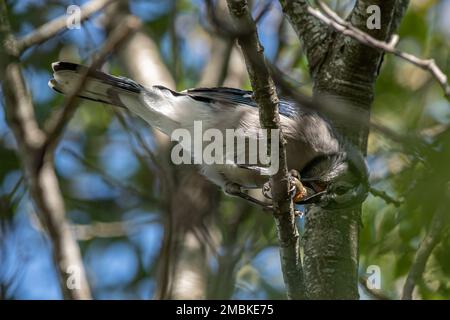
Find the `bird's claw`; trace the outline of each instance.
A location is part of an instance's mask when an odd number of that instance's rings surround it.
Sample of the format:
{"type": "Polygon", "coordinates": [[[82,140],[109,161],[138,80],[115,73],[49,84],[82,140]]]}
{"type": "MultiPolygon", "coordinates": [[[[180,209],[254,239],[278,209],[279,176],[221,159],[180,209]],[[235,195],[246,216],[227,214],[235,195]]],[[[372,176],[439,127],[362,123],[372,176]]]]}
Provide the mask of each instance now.
{"type": "Polygon", "coordinates": [[[224,191],[228,194],[230,195],[239,197],[245,200],[257,205],[261,207],[265,210],[272,210],[273,206],[257,199],[253,197],[242,191],[243,187],[238,184],[229,182],[225,186],[224,191]]]}
{"type": "Polygon", "coordinates": [[[272,200],[271,187],[271,185],[270,180],[265,183],[264,184],[262,189],[262,193],[264,197],[270,200],[272,200]]]}
{"type": "Polygon", "coordinates": [[[299,210],[294,210],[294,213],[295,217],[299,217],[300,218],[304,216],[304,212],[299,210]]]}
{"type": "Polygon", "coordinates": [[[292,199],[293,199],[294,203],[300,202],[307,194],[307,192],[306,188],[302,184],[300,175],[298,171],[293,169],[294,170],[290,170],[289,175],[289,182],[291,187],[290,191],[292,199]]]}
{"type": "MultiPolygon", "coordinates": [[[[306,195],[307,191],[301,182],[300,174],[295,170],[291,170],[288,177],[289,181],[289,193],[294,202],[298,202],[302,200],[306,195]]],[[[262,194],[268,199],[272,200],[272,189],[270,180],[263,185],[262,194]]]]}

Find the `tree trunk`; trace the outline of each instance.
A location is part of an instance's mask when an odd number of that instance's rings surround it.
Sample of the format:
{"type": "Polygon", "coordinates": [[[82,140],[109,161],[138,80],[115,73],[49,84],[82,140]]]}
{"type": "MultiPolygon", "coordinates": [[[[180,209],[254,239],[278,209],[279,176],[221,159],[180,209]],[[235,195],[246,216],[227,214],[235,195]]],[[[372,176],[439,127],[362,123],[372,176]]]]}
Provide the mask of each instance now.
{"type": "MultiPolygon", "coordinates": [[[[358,121],[343,117],[331,119],[337,130],[354,143],[366,155],[371,105],[374,95],[374,87],[383,55],[381,51],[368,47],[349,37],[331,30],[320,21],[308,13],[308,5],[306,1],[281,1],[283,10],[293,26],[305,48],[314,84],[313,93],[316,98],[324,99],[338,108],[345,108],[341,114],[358,114],[358,121]]],[[[307,297],[311,299],[358,299],[359,232],[361,217],[361,205],[343,210],[327,210],[317,207],[312,207],[306,212],[305,230],[303,239],[304,251],[304,277],[307,297]]],[[[380,40],[388,40],[397,28],[405,11],[409,1],[405,0],[374,1],[358,0],[348,19],[357,28],[380,40]],[[365,24],[370,15],[367,11],[369,5],[377,5],[381,10],[381,28],[369,30],[365,24]]]]}

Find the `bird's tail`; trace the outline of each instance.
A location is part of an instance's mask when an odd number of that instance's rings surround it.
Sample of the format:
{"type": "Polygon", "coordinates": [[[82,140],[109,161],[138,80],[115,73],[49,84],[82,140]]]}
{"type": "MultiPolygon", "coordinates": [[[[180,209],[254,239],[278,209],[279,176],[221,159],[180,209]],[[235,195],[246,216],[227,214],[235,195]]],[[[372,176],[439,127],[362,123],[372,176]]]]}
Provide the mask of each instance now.
{"type": "MultiPolygon", "coordinates": [[[[121,107],[125,107],[124,103],[124,99],[138,99],[143,87],[139,84],[128,78],[113,76],[97,70],[93,70],[89,72],[81,91],[76,93],[79,97],[112,105],[121,107]]],[[[53,78],[49,82],[49,86],[56,91],[63,94],[71,94],[76,90],[84,73],[88,71],[87,67],[73,63],[65,62],[56,62],[52,64],[53,74],[53,78]]]]}
{"type": "MultiPolygon", "coordinates": [[[[90,70],[81,89],[77,94],[81,98],[100,102],[120,107],[126,108],[143,119],[153,127],[157,128],[169,135],[176,128],[180,127],[180,123],[177,120],[177,111],[180,108],[173,108],[174,99],[179,94],[161,86],[154,86],[149,88],[145,88],[138,83],[128,78],[115,76],[96,70],[90,70]]],[[[65,62],[56,62],[52,64],[53,74],[53,78],[49,82],[49,86],[59,93],[69,95],[79,88],[79,84],[84,74],[88,71],[87,67],[73,63],[65,62]]]]}

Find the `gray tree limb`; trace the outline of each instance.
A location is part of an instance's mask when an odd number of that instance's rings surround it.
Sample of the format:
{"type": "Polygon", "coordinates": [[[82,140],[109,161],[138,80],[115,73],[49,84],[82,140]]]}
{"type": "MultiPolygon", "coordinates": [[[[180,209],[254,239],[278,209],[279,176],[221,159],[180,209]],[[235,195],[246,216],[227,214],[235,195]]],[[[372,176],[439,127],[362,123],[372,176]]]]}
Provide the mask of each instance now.
{"type": "Polygon", "coordinates": [[[396,49],[396,46],[399,40],[398,36],[394,34],[389,42],[377,40],[377,39],[355,27],[350,23],[344,20],[338,16],[327,6],[324,3],[320,2],[320,6],[325,15],[318,10],[309,7],[308,10],[309,13],[333,28],[337,31],[354,39],[361,43],[394,55],[430,73],[433,78],[437,81],[442,88],[447,99],[450,99],[450,86],[447,82],[448,77],[443,72],[437,65],[434,59],[421,59],[411,54],[396,49]]]}
{"type": "Polygon", "coordinates": [[[53,253],[63,295],[67,299],[90,299],[91,295],[81,258],[80,252],[65,216],[64,202],[62,197],[53,163],[53,155],[42,151],[47,136],[39,127],[36,120],[32,100],[23,77],[18,55],[12,55],[18,51],[9,49],[15,46],[15,41],[11,34],[5,4],[3,0],[0,3],[0,41],[1,45],[0,52],[0,60],[2,60],[2,87],[5,99],[5,108],[8,124],[12,130],[18,146],[19,157],[22,161],[25,171],[29,188],[40,218],[47,231],[53,246],[53,253]],[[79,289],[68,289],[71,281],[70,267],[77,271],[79,283],[79,289]]]}
{"type": "MultiPolygon", "coordinates": [[[[262,47],[259,41],[255,24],[249,11],[247,0],[227,0],[229,9],[234,21],[236,29],[249,31],[240,35],[237,40],[243,52],[255,99],[259,106],[261,127],[265,129],[280,129],[280,118],[278,112],[278,106],[279,102],[275,86],[267,67],[262,47]]],[[[279,171],[271,177],[274,214],[277,229],[280,248],[281,264],[288,297],[292,299],[301,299],[305,297],[302,269],[299,251],[299,236],[294,216],[293,205],[288,192],[289,186],[286,159],[285,141],[280,130],[279,157],[279,171]]]]}
{"type": "MultiPolygon", "coordinates": [[[[349,121],[344,118],[331,119],[338,131],[360,148],[361,152],[366,153],[371,104],[374,96],[374,86],[383,55],[382,51],[370,47],[346,35],[328,29],[325,33],[323,28],[327,28],[323,22],[313,22],[324,26],[317,28],[304,28],[305,22],[299,16],[305,17],[310,13],[306,1],[286,1],[280,0],[285,14],[297,32],[301,41],[305,39],[322,39],[325,48],[314,50],[318,56],[311,57],[311,53],[307,54],[308,59],[314,59],[309,63],[314,83],[313,92],[315,97],[332,103],[346,112],[353,113],[357,111],[360,116],[359,121],[349,121]],[[298,5],[287,5],[295,2],[298,5]]],[[[359,236],[361,205],[351,208],[336,210],[326,210],[312,206],[305,215],[304,254],[304,277],[307,296],[312,299],[355,299],[359,297],[357,286],[358,280],[359,236]]],[[[376,1],[368,1],[358,0],[348,19],[353,26],[365,32],[375,39],[385,41],[390,38],[402,19],[409,1],[380,0],[376,1]],[[371,15],[367,11],[368,5],[378,5],[381,10],[382,23],[380,30],[368,30],[366,26],[367,18],[371,15]]],[[[312,41],[310,45],[321,48],[318,40],[312,41]]]]}
{"type": "Polygon", "coordinates": [[[241,87],[248,78],[244,60],[242,54],[235,44],[231,37],[225,36],[219,36],[217,29],[224,26],[228,26],[232,23],[227,7],[226,1],[219,1],[214,5],[212,1],[205,1],[208,17],[216,28],[210,31],[209,37],[210,51],[210,58],[203,70],[200,80],[197,85],[199,87],[225,86],[226,87],[241,87]],[[216,21],[220,16],[220,22],[216,21]]]}
{"type": "Polygon", "coordinates": [[[108,38],[89,67],[84,72],[80,74],[80,78],[74,90],[67,98],[63,106],[49,117],[49,118],[46,122],[45,128],[47,138],[43,147],[51,152],[56,146],[68,121],[71,119],[78,105],[78,95],[84,86],[89,73],[97,69],[100,69],[109,54],[115,50],[118,46],[124,42],[127,37],[140,27],[140,21],[134,17],[127,17],[126,19],[122,20],[120,25],[113,30],[108,38]]]}
{"type": "MultiPolygon", "coordinates": [[[[64,15],[51,21],[46,23],[29,34],[28,34],[21,38],[17,39],[17,50],[19,54],[27,49],[32,46],[40,44],[55,36],[57,34],[67,28],[67,22],[68,16],[64,15]]],[[[96,13],[100,11],[115,0],[93,0],[80,7],[80,22],[82,22],[87,19],[88,19],[96,13]]]]}
{"type": "MultiPolygon", "coordinates": [[[[31,196],[37,209],[42,223],[47,231],[53,246],[53,253],[63,295],[67,299],[91,299],[89,286],[84,269],[78,245],[71,231],[70,224],[66,219],[64,202],[53,163],[54,149],[58,140],[69,117],[61,117],[59,122],[56,122],[58,130],[46,132],[39,128],[36,120],[31,96],[23,78],[15,39],[12,37],[6,15],[6,4],[1,0],[0,38],[1,44],[0,53],[4,68],[0,73],[4,75],[2,86],[5,98],[5,106],[8,123],[12,130],[18,145],[19,155],[23,163],[31,196]]],[[[135,26],[131,20],[118,27],[113,37],[108,39],[100,52],[99,60],[95,61],[92,67],[96,67],[135,26]]],[[[69,96],[69,105],[75,105],[75,93],[71,99],[69,96]]],[[[82,88],[81,81],[78,89],[82,88]]]]}
{"type": "Polygon", "coordinates": [[[8,123],[13,132],[19,148],[19,154],[24,166],[31,195],[38,210],[41,221],[47,231],[53,247],[54,258],[60,279],[60,285],[65,299],[90,299],[91,295],[81,258],[80,252],[65,216],[64,202],[62,197],[54,167],[52,155],[48,154],[42,154],[42,147],[45,140],[45,134],[39,129],[35,120],[32,102],[28,92],[18,63],[10,63],[7,68],[5,79],[2,86],[5,97],[5,103],[8,123]],[[80,288],[73,290],[69,289],[70,276],[68,272],[72,267],[79,271],[80,288]]]}
{"type": "Polygon", "coordinates": [[[307,9],[309,6],[307,0],[280,0],[283,11],[296,32],[304,48],[309,64],[310,73],[314,75],[319,68],[328,51],[331,42],[330,31],[322,22],[311,15],[307,9]]]}

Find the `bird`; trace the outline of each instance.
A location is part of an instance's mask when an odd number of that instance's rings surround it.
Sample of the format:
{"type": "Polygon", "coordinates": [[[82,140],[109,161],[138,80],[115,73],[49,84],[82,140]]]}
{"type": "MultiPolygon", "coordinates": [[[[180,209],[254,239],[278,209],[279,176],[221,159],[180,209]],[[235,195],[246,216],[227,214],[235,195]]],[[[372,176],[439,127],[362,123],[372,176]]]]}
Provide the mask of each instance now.
{"type": "MultiPolygon", "coordinates": [[[[195,122],[201,122],[203,130],[212,129],[223,133],[230,128],[236,130],[249,139],[255,139],[254,133],[261,129],[258,108],[251,91],[225,87],[195,88],[178,92],[159,85],[146,87],[131,79],[121,76],[116,76],[75,63],[59,61],[52,63],[53,76],[48,85],[57,92],[67,95],[73,94],[81,80],[85,83],[76,95],[81,98],[127,109],[153,127],[170,136],[175,130],[184,129],[192,133],[195,122]]],[[[339,133],[328,118],[320,112],[303,106],[289,98],[281,98],[279,104],[280,126],[286,142],[287,166],[289,170],[289,180],[294,203],[300,205],[316,205],[325,208],[344,208],[364,201],[368,193],[368,171],[364,156],[354,144],[339,133]]],[[[264,207],[271,207],[267,203],[251,196],[244,191],[251,189],[261,189],[264,196],[271,200],[271,184],[264,165],[258,164],[237,163],[236,158],[244,151],[248,157],[249,150],[240,151],[234,150],[231,156],[224,151],[227,162],[219,163],[199,163],[201,173],[209,180],[220,187],[226,194],[239,197],[264,207]]],[[[192,152],[192,145],[179,141],[182,150],[192,152]]]]}

